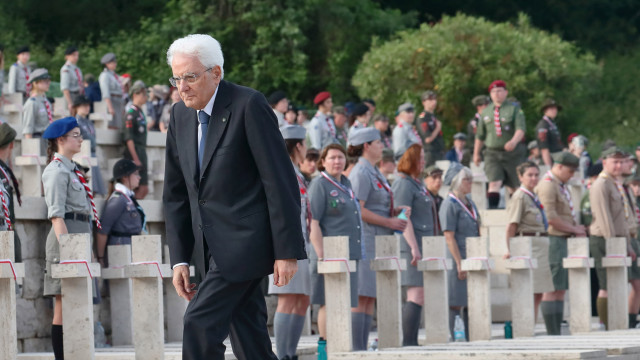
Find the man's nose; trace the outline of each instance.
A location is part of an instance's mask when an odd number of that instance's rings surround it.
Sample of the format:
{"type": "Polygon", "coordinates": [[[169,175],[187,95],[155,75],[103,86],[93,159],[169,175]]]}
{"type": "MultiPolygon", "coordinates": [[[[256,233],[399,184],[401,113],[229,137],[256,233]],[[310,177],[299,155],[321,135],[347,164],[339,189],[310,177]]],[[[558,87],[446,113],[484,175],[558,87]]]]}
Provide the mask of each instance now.
{"type": "Polygon", "coordinates": [[[184,80],[180,81],[177,85],[179,92],[181,92],[185,91],[189,89],[188,82],[184,80]]]}

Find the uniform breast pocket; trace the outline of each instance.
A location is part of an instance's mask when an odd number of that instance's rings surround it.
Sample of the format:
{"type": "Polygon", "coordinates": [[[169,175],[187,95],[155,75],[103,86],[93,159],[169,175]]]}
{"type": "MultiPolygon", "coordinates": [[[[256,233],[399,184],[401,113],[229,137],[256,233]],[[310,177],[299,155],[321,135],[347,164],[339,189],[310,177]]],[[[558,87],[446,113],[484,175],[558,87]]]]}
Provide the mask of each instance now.
{"type": "Polygon", "coordinates": [[[77,191],[82,191],[84,190],[84,186],[80,183],[80,181],[76,179],[72,179],[70,182],[70,186],[72,190],[77,191]]]}
{"type": "Polygon", "coordinates": [[[327,213],[331,215],[338,215],[342,213],[343,213],[346,200],[340,196],[329,196],[327,200],[327,213]]]}

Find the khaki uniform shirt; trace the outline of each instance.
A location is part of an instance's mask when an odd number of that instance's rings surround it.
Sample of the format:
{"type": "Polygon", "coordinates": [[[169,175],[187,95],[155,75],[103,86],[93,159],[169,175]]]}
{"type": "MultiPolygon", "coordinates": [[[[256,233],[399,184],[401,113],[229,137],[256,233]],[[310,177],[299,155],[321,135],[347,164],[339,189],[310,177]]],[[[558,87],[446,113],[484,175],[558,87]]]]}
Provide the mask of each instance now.
{"type": "Polygon", "coordinates": [[[44,94],[39,96],[32,96],[24,103],[22,118],[22,134],[31,134],[38,133],[42,134],[49,125],[51,120],[48,114],[52,114],[53,107],[44,94]]]}
{"type": "Polygon", "coordinates": [[[603,172],[593,184],[590,189],[590,195],[591,209],[593,217],[590,229],[592,235],[608,238],[617,237],[629,238],[629,231],[627,221],[628,217],[634,216],[629,209],[625,212],[625,197],[620,192],[614,180],[603,172]]]}
{"type": "Polygon", "coordinates": [[[54,158],[58,158],[62,161],[52,161],[48,164],[43,172],[42,179],[44,191],[48,212],[48,218],[50,219],[55,217],[64,218],[65,214],[71,212],[81,214],[90,215],[92,211],[90,203],[85,189],[75,172],[76,164],[69,159],[58,153],[54,153],[54,158]]]}
{"type": "Polygon", "coordinates": [[[99,77],[100,91],[101,89],[102,99],[105,99],[111,97],[122,97],[123,93],[122,87],[117,75],[112,71],[105,68],[99,77]]]}
{"type": "Polygon", "coordinates": [[[25,93],[26,91],[27,80],[27,76],[31,73],[31,69],[26,65],[21,64],[16,62],[10,68],[8,80],[8,86],[7,93],[10,94],[18,92],[25,93]]]}
{"type": "Polygon", "coordinates": [[[508,223],[517,223],[516,234],[523,232],[526,233],[542,233],[546,232],[543,221],[542,214],[542,210],[539,209],[529,195],[519,189],[512,195],[507,207],[508,219],[508,223]]]}
{"type": "Polygon", "coordinates": [[[499,115],[501,126],[502,136],[497,136],[494,124],[494,104],[489,104],[483,111],[481,115],[481,120],[477,125],[476,138],[485,142],[486,147],[492,149],[498,148],[503,149],[505,144],[514,136],[516,130],[526,131],[525,117],[523,112],[520,107],[517,107],[510,103],[503,103],[499,110],[499,115]]]}
{"type": "MultiPolygon", "coordinates": [[[[574,217],[572,213],[576,209],[574,204],[572,204],[569,190],[566,185],[562,184],[558,179],[549,172],[544,176],[535,189],[535,192],[543,206],[549,220],[558,218],[572,225],[576,225],[574,217]]],[[[548,234],[555,236],[569,236],[573,233],[563,232],[549,225],[548,234]]]]}
{"type": "Polygon", "coordinates": [[[67,61],[63,66],[60,71],[60,91],[68,90],[73,93],[80,92],[83,86],[82,79],[82,73],[80,69],[75,65],[67,61]]]}

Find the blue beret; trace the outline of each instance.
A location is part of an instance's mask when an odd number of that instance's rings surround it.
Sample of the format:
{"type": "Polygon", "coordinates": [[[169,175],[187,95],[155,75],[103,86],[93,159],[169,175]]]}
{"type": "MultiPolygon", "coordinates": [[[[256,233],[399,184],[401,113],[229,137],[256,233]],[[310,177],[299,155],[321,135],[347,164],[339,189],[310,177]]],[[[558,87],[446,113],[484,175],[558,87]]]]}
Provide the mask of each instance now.
{"type": "Polygon", "coordinates": [[[286,140],[291,139],[297,139],[304,140],[306,136],[306,130],[303,126],[297,125],[286,125],[288,126],[283,126],[280,130],[284,139],[286,140]]]}
{"type": "Polygon", "coordinates": [[[62,136],[66,134],[74,128],[79,126],[77,120],[73,117],[66,117],[55,121],[50,124],[43,133],[42,137],[46,139],[54,139],[62,136]]]}
{"type": "Polygon", "coordinates": [[[349,132],[348,141],[349,145],[356,146],[371,142],[380,139],[380,131],[373,127],[366,127],[368,128],[354,129],[349,132]]]}

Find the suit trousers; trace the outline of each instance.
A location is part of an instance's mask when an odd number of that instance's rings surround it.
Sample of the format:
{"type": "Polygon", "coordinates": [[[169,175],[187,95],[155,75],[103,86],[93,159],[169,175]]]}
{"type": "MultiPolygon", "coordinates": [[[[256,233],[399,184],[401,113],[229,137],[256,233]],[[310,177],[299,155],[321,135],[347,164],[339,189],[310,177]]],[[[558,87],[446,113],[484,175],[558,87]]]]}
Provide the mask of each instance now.
{"type": "Polygon", "coordinates": [[[267,311],[263,293],[260,287],[262,278],[241,282],[230,282],[224,279],[210,257],[210,267],[194,298],[189,302],[184,318],[183,351],[183,360],[223,360],[226,347],[223,343],[226,338],[230,337],[233,353],[240,360],[247,360],[278,359],[272,350],[272,346],[267,327],[267,311]]]}

